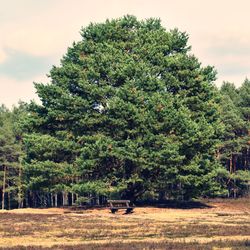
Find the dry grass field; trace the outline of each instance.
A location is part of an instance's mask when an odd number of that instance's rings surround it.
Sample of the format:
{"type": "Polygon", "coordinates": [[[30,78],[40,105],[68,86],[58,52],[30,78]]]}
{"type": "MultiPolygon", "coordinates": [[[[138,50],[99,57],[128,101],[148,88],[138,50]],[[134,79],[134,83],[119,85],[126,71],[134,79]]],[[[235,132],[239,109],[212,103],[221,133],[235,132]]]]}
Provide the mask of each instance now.
{"type": "Polygon", "coordinates": [[[235,249],[245,250],[250,248],[250,203],[249,199],[241,199],[239,200],[221,200],[207,201],[205,207],[184,209],[171,208],[143,207],[137,207],[133,214],[125,214],[122,210],[115,214],[110,213],[109,209],[94,209],[79,211],[73,211],[69,209],[60,209],[56,208],[46,209],[23,209],[0,212],[0,249],[13,249],[17,250],[30,249],[109,249],[167,249],[180,250],[235,249]]]}

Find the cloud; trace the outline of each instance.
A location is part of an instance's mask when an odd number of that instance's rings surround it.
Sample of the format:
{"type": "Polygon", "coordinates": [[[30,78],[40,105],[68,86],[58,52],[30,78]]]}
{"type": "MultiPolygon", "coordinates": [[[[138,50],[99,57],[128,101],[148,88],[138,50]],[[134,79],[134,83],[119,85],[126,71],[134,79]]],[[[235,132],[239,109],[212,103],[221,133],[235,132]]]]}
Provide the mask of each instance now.
{"type": "MultiPolygon", "coordinates": [[[[28,102],[32,99],[39,101],[32,81],[29,80],[25,81],[16,80],[12,78],[0,76],[0,103],[4,103],[9,109],[13,106],[11,105],[17,105],[19,100],[28,102]]],[[[43,76],[39,76],[41,77],[37,77],[34,79],[38,82],[43,81],[41,82],[46,82],[46,78],[43,76]]]]}
{"type": "Polygon", "coordinates": [[[244,67],[244,65],[240,65],[228,63],[229,64],[226,64],[220,67],[220,72],[222,75],[226,75],[228,76],[233,75],[231,76],[238,75],[245,76],[250,73],[250,71],[249,73],[250,69],[249,66],[245,65],[244,67]]]}
{"type": "MultiPolygon", "coordinates": [[[[10,84],[17,84],[17,78],[21,86],[32,86],[31,82],[41,75],[48,73],[53,64],[59,64],[61,58],[73,41],[77,41],[81,39],[79,32],[82,26],[86,26],[91,22],[103,22],[107,18],[112,19],[128,14],[133,14],[139,18],[160,17],[165,28],[170,29],[177,27],[182,31],[186,31],[190,36],[189,44],[192,45],[192,51],[204,65],[214,65],[218,71],[217,85],[226,80],[240,84],[250,72],[246,69],[250,66],[249,54],[250,35],[249,26],[250,18],[249,14],[250,4],[249,0],[212,0],[208,1],[192,0],[187,1],[179,0],[174,1],[170,0],[84,0],[48,0],[38,1],[30,0],[14,1],[2,1],[0,12],[0,28],[1,32],[0,47],[0,87],[3,79],[7,79],[10,84]]],[[[17,94],[10,92],[6,92],[10,99],[17,94]]],[[[27,90],[27,94],[32,92],[27,90]]]]}
{"type": "Polygon", "coordinates": [[[210,37],[210,44],[209,53],[213,54],[215,56],[222,57],[231,55],[234,56],[244,56],[242,57],[248,56],[249,58],[250,52],[250,33],[249,36],[237,34],[229,35],[228,33],[228,36],[220,37],[214,36],[212,40],[210,37]]]}
{"type": "Polygon", "coordinates": [[[250,75],[250,35],[241,30],[233,32],[225,32],[222,34],[217,33],[207,37],[205,45],[202,51],[204,58],[210,62],[213,62],[213,64],[216,68],[218,72],[218,76],[217,85],[221,85],[222,81],[227,81],[234,82],[238,86],[240,86],[246,77],[250,75]]]}
{"type": "Polygon", "coordinates": [[[4,76],[18,80],[25,80],[30,79],[33,77],[35,77],[43,72],[48,72],[49,68],[49,65],[51,65],[52,61],[50,58],[46,57],[41,57],[30,55],[26,53],[12,49],[6,48],[8,49],[4,49],[6,59],[1,63],[0,64],[0,75],[4,76]]]}
{"type": "Polygon", "coordinates": [[[0,49],[0,64],[4,62],[7,56],[3,49],[1,47],[0,49]]]}

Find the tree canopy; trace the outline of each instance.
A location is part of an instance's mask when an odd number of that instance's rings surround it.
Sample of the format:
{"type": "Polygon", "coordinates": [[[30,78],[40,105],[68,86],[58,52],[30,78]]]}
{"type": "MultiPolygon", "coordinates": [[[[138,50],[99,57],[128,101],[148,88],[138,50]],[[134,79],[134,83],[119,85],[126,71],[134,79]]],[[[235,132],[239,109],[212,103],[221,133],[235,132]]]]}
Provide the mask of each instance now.
{"type": "Polygon", "coordinates": [[[53,66],[49,75],[51,80],[49,84],[39,83],[34,84],[41,101],[41,105],[33,103],[30,107],[30,112],[24,127],[29,132],[24,139],[27,151],[26,168],[29,178],[30,188],[54,191],[59,184],[61,191],[72,190],[81,193],[87,185],[106,194],[135,199],[150,190],[164,191],[164,196],[188,198],[211,192],[220,192],[215,182],[219,166],[213,156],[221,129],[218,109],[219,97],[213,83],[216,73],[212,66],[202,67],[198,59],[190,53],[187,34],[176,29],[168,31],[163,27],[158,19],[137,20],[134,16],[126,16],[119,19],[111,20],[98,24],[92,24],[81,30],[82,41],[74,42],[63,57],[60,66],[53,66]]]}

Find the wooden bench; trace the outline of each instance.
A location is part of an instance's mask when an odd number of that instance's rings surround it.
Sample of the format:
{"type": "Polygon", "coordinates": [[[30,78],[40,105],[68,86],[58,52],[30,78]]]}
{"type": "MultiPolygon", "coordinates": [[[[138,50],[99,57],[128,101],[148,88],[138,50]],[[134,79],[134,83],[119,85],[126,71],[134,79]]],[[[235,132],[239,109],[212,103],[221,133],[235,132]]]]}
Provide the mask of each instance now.
{"type": "Polygon", "coordinates": [[[130,200],[108,200],[107,202],[109,203],[109,207],[112,213],[114,213],[118,211],[120,209],[126,209],[126,213],[131,213],[133,211],[134,207],[130,206],[130,200]]]}

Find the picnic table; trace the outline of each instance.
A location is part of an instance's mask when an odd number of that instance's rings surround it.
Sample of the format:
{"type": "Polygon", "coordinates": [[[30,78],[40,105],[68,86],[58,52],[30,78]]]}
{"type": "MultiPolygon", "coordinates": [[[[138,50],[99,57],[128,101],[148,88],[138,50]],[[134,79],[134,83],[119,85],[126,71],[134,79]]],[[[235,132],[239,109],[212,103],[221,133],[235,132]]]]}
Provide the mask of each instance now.
{"type": "Polygon", "coordinates": [[[107,201],[109,204],[109,208],[113,214],[114,213],[116,212],[120,209],[126,209],[126,213],[131,213],[133,211],[134,207],[132,206],[130,206],[130,200],[109,200],[107,201]]]}

